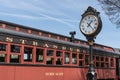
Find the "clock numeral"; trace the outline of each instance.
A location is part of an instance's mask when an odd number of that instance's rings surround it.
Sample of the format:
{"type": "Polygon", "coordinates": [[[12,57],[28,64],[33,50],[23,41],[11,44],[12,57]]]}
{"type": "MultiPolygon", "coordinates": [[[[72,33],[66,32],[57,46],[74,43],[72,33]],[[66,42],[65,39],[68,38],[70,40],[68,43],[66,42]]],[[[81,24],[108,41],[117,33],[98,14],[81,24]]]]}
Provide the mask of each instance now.
{"type": "Polygon", "coordinates": [[[90,33],[90,31],[87,32],[90,33]]]}
{"type": "Polygon", "coordinates": [[[85,28],[82,28],[82,30],[85,30],[85,28]]]}
{"type": "Polygon", "coordinates": [[[87,20],[87,18],[83,19],[86,20],[87,20]]]}
{"type": "Polygon", "coordinates": [[[82,21],[83,24],[85,21],[82,21]]]}
{"type": "Polygon", "coordinates": [[[92,20],[95,22],[96,22],[96,19],[92,20]]]}
{"type": "Polygon", "coordinates": [[[97,23],[94,24],[97,25],[97,23]]]}
{"type": "Polygon", "coordinates": [[[84,27],[84,25],[81,25],[81,27],[84,27]]]}
{"type": "Polygon", "coordinates": [[[94,27],[95,30],[97,27],[94,27]]]}
{"type": "Polygon", "coordinates": [[[90,15],[89,17],[88,15],[88,19],[91,19],[90,15]]]}

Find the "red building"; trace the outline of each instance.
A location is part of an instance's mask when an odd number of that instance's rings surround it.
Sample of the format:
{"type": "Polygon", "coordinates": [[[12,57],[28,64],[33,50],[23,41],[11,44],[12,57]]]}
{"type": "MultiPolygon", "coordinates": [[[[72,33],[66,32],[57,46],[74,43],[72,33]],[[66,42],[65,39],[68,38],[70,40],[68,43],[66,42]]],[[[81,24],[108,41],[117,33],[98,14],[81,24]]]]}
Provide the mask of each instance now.
{"type": "MultiPolygon", "coordinates": [[[[86,73],[88,72],[89,62],[89,52],[87,42],[83,41],[84,40],[75,39],[74,43],[70,42],[71,38],[66,36],[49,32],[32,28],[12,23],[4,21],[0,21],[0,76],[1,80],[86,80],[86,73]]],[[[100,80],[117,80],[117,78],[119,74],[119,68],[118,62],[119,58],[119,54],[115,53],[114,49],[111,47],[106,46],[98,44],[94,44],[94,50],[93,48],[94,58],[95,70],[97,74],[97,79],[100,80]]]]}

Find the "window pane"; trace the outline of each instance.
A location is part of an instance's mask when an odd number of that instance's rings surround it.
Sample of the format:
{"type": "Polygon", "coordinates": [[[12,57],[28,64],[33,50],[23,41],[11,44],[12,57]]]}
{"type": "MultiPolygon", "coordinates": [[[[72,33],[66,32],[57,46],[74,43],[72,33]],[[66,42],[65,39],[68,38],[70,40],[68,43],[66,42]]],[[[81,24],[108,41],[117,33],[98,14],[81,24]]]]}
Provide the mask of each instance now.
{"type": "Polygon", "coordinates": [[[55,59],[52,58],[47,58],[46,60],[46,64],[53,64],[53,60],[55,59]]]}
{"type": "Polygon", "coordinates": [[[20,53],[20,46],[12,45],[11,46],[11,52],[20,53]]]}
{"type": "Polygon", "coordinates": [[[96,55],[96,59],[98,62],[100,57],[98,55],[97,57],[96,55]]]}
{"type": "Polygon", "coordinates": [[[79,54],[79,59],[83,59],[83,54],[79,54]]]}
{"type": "Polygon", "coordinates": [[[10,62],[15,63],[19,63],[19,58],[20,56],[19,55],[11,54],[10,57],[10,62]]]}
{"type": "Polygon", "coordinates": [[[100,62],[96,62],[96,67],[100,67],[100,62]]]}
{"type": "Polygon", "coordinates": [[[24,49],[24,61],[31,62],[32,60],[32,48],[26,47],[24,49]]]}
{"type": "Polygon", "coordinates": [[[104,67],[104,62],[102,62],[101,65],[101,67],[104,67]]]}
{"type": "Polygon", "coordinates": [[[108,61],[108,58],[106,56],[105,61],[108,61]]]}
{"type": "Polygon", "coordinates": [[[77,54],[72,54],[72,64],[77,64],[77,54]]]}
{"type": "Polygon", "coordinates": [[[85,65],[89,65],[89,56],[87,55],[85,55],[85,65]]]}
{"type": "Polygon", "coordinates": [[[5,62],[6,55],[4,54],[0,54],[0,62],[5,62]]]}
{"type": "Polygon", "coordinates": [[[6,25],[6,28],[9,29],[15,30],[17,28],[14,26],[10,25],[6,25]]]}
{"type": "Polygon", "coordinates": [[[0,51],[6,51],[6,44],[0,44],[0,51]]]}
{"type": "Polygon", "coordinates": [[[47,50],[47,56],[53,56],[53,50],[47,50]]]}
{"type": "Polygon", "coordinates": [[[104,61],[104,57],[101,57],[101,61],[104,61]]]}
{"type": "Polygon", "coordinates": [[[62,52],[60,51],[56,51],[56,56],[58,57],[62,57],[62,52]]]}
{"type": "Polygon", "coordinates": [[[109,64],[107,63],[105,63],[105,67],[108,68],[109,66],[109,64]]]}
{"type": "Polygon", "coordinates": [[[57,58],[56,61],[56,65],[62,65],[62,59],[61,58],[57,58]]]}
{"type": "Polygon", "coordinates": [[[110,59],[110,66],[113,67],[114,66],[114,62],[113,59],[110,59]]]}
{"type": "Polygon", "coordinates": [[[83,66],[84,64],[83,65],[84,61],[80,60],[79,62],[79,66],[83,66]]]}
{"type": "Polygon", "coordinates": [[[44,32],[43,34],[42,32],[42,36],[48,37],[49,35],[49,34],[44,32]]]}
{"type": "Polygon", "coordinates": [[[36,49],[36,62],[43,62],[43,57],[44,49],[36,49]]]}
{"type": "Polygon", "coordinates": [[[65,56],[64,62],[65,64],[69,64],[70,62],[70,53],[66,52],[65,53],[64,57],[65,56]]]}

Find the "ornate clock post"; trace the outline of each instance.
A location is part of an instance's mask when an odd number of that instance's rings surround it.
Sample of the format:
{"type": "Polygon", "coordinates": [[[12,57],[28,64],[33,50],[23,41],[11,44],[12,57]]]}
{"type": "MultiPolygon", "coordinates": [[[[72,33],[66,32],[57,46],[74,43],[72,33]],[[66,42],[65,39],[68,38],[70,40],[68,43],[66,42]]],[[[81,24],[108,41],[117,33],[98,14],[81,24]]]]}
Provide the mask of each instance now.
{"type": "Polygon", "coordinates": [[[87,80],[97,80],[97,74],[95,73],[93,56],[93,52],[92,47],[94,43],[94,40],[100,31],[101,31],[102,25],[101,19],[99,15],[100,13],[95,10],[95,9],[90,6],[89,6],[87,10],[83,13],[82,18],[80,22],[80,30],[82,33],[86,38],[88,42],[89,46],[90,60],[90,64],[89,69],[87,75],[87,80]]]}

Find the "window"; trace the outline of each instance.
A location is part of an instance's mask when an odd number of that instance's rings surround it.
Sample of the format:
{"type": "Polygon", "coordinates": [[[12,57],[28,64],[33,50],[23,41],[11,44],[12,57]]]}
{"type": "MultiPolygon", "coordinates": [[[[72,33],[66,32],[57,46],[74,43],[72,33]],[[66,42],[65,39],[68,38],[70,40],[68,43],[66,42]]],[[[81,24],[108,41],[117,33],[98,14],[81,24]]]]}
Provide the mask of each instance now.
{"type": "Polygon", "coordinates": [[[36,49],[36,62],[43,62],[43,59],[44,49],[36,49]]]}
{"type": "Polygon", "coordinates": [[[79,59],[83,59],[83,54],[79,54],[79,59]]]}
{"type": "Polygon", "coordinates": [[[100,57],[98,55],[97,57],[96,55],[96,59],[98,62],[100,57]]]}
{"type": "Polygon", "coordinates": [[[59,39],[61,40],[65,40],[65,37],[64,36],[60,36],[59,39]]]}
{"type": "Polygon", "coordinates": [[[81,53],[83,53],[83,49],[81,47],[80,52],[81,53]]]}
{"type": "Polygon", "coordinates": [[[21,55],[11,54],[10,57],[10,62],[13,63],[19,63],[19,59],[20,57],[19,56],[21,55]]]}
{"type": "Polygon", "coordinates": [[[0,44],[0,51],[6,51],[6,44],[0,44]]]}
{"type": "Polygon", "coordinates": [[[14,26],[10,25],[6,25],[7,30],[8,29],[15,30],[17,28],[14,26]]]}
{"type": "Polygon", "coordinates": [[[24,49],[24,61],[31,62],[32,62],[32,48],[26,47],[24,49]]]}
{"type": "Polygon", "coordinates": [[[38,31],[32,30],[32,34],[38,35],[40,33],[38,31]]]}
{"type": "Polygon", "coordinates": [[[51,35],[51,38],[53,38],[57,39],[57,35],[51,35]]]}
{"type": "Polygon", "coordinates": [[[46,64],[55,64],[53,63],[54,61],[54,56],[53,58],[54,52],[53,50],[47,50],[47,55],[46,64]]]}
{"type": "Polygon", "coordinates": [[[109,66],[109,64],[107,63],[105,63],[105,67],[108,68],[109,66]]]}
{"type": "Polygon", "coordinates": [[[62,58],[57,58],[56,61],[56,65],[62,65],[62,58]]]}
{"type": "Polygon", "coordinates": [[[85,65],[89,65],[89,55],[85,55],[85,65]]]}
{"type": "Polygon", "coordinates": [[[0,62],[5,62],[6,55],[4,54],[0,54],[0,62]]]}
{"type": "Polygon", "coordinates": [[[53,56],[53,50],[47,50],[47,56],[53,56]]]}
{"type": "MultiPolygon", "coordinates": [[[[84,54],[81,54],[82,52],[79,54],[79,66],[84,66],[84,54]]],[[[81,51],[83,50],[81,49],[80,49],[81,51]]]]}
{"type": "Polygon", "coordinates": [[[72,57],[72,64],[77,64],[77,54],[74,54],[73,52],[72,57]]]}
{"type": "Polygon", "coordinates": [[[110,60],[110,66],[113,67],[114,67],[114,62],[112,57],[110,60]]]}
{"type": "Polygon", "coordinates": [[[20,46],[12,45],[11,46],[11,52],[18,53],[20,53],[20,46]]]}
{"type": "Polygon", "coordinates": [[[105,61],[104,63],[104,57],[102,56],[100,57],[101,67],[102,67],[106,66],[104,65],[105,61]]]}
{"type": "Polygon", "coordinates": [[[79,61],[79,66],[83,66],[84,65],[84,61],[82,60],[79,61]]]}
{"type": "Polygon", "coordinates": [[[56,65],[62,65],[62,51],[56,51],[56,58],[57,56],[56,61],[56,65]]]}
{"type": "Polygon", "coordinates": [[[70,62],[70,53],[66,52],[65,53],[64,58],[64,62],[65,64],[69,64],[70,62]]]}
{"type": "Polygon", "coordinates": [[[101,67],[104,67],[104,62],[101,62],[101,67]]]}
{"type": "Polygon", "coordinates": [[[105,61],[108,62],[108,58],[106,56],[105,61]]]}
{"type": "Polygon", "coordinates": [[[96,62],[96,67],[100,67],[100,62],[96,62]]]}
{"type": "Polygon", "coordinates": [[[10,62],[13,63],[19,63],[20,59],[20,55],[17,53],[20,53],[20,46],[15,45],[11,45],[11,51],[12,53],[10,55],[10,62]]]}
{"type": "Polygon", "coordinates": [[[47,57],[46,62],[46,64],[53,64],[54,58],[51,57],[47,57]]]}
{"type": "Polygon", "coordinates": [[[62,57],[62,52],[60,51],[56,51],[56,57],[62,57]]]}
{"type": "Polygon", "coordinates": [[[102,66],[101,65],[100,58],[100,56],[96,55],[95,58],[96,58],[96,62],[95,66],[98,67],[102,66]]]}
{"type": "Polygon", "coordinates": [[[0,52],[1,50],[0,55],[0,62],[5,62],[6,60],[6,54],[2,51],[6,51],[6,44],[1,44],[0,42],[0,52]]]}
{"type": "Polygon", "coordinates": [[[29,31],[27,29],[23,28],[19,28],[19,31],[27,33],[29,31]]]}
{"type": "Polygon", "coordinates": [[[42,36],[47,37],[49,36],[49,34],[44,32],[43,31],[42,36]]]}
{"type": "Polygon", "coordinates": [[[107,56],[105,59],[105,67],[108,68],[109,66],[109,61],[107,56]]]}
{"type": "Polygon", "coordinates": [[[104,57],[101,57],[101,61],[104,61],[104,57]]]}

